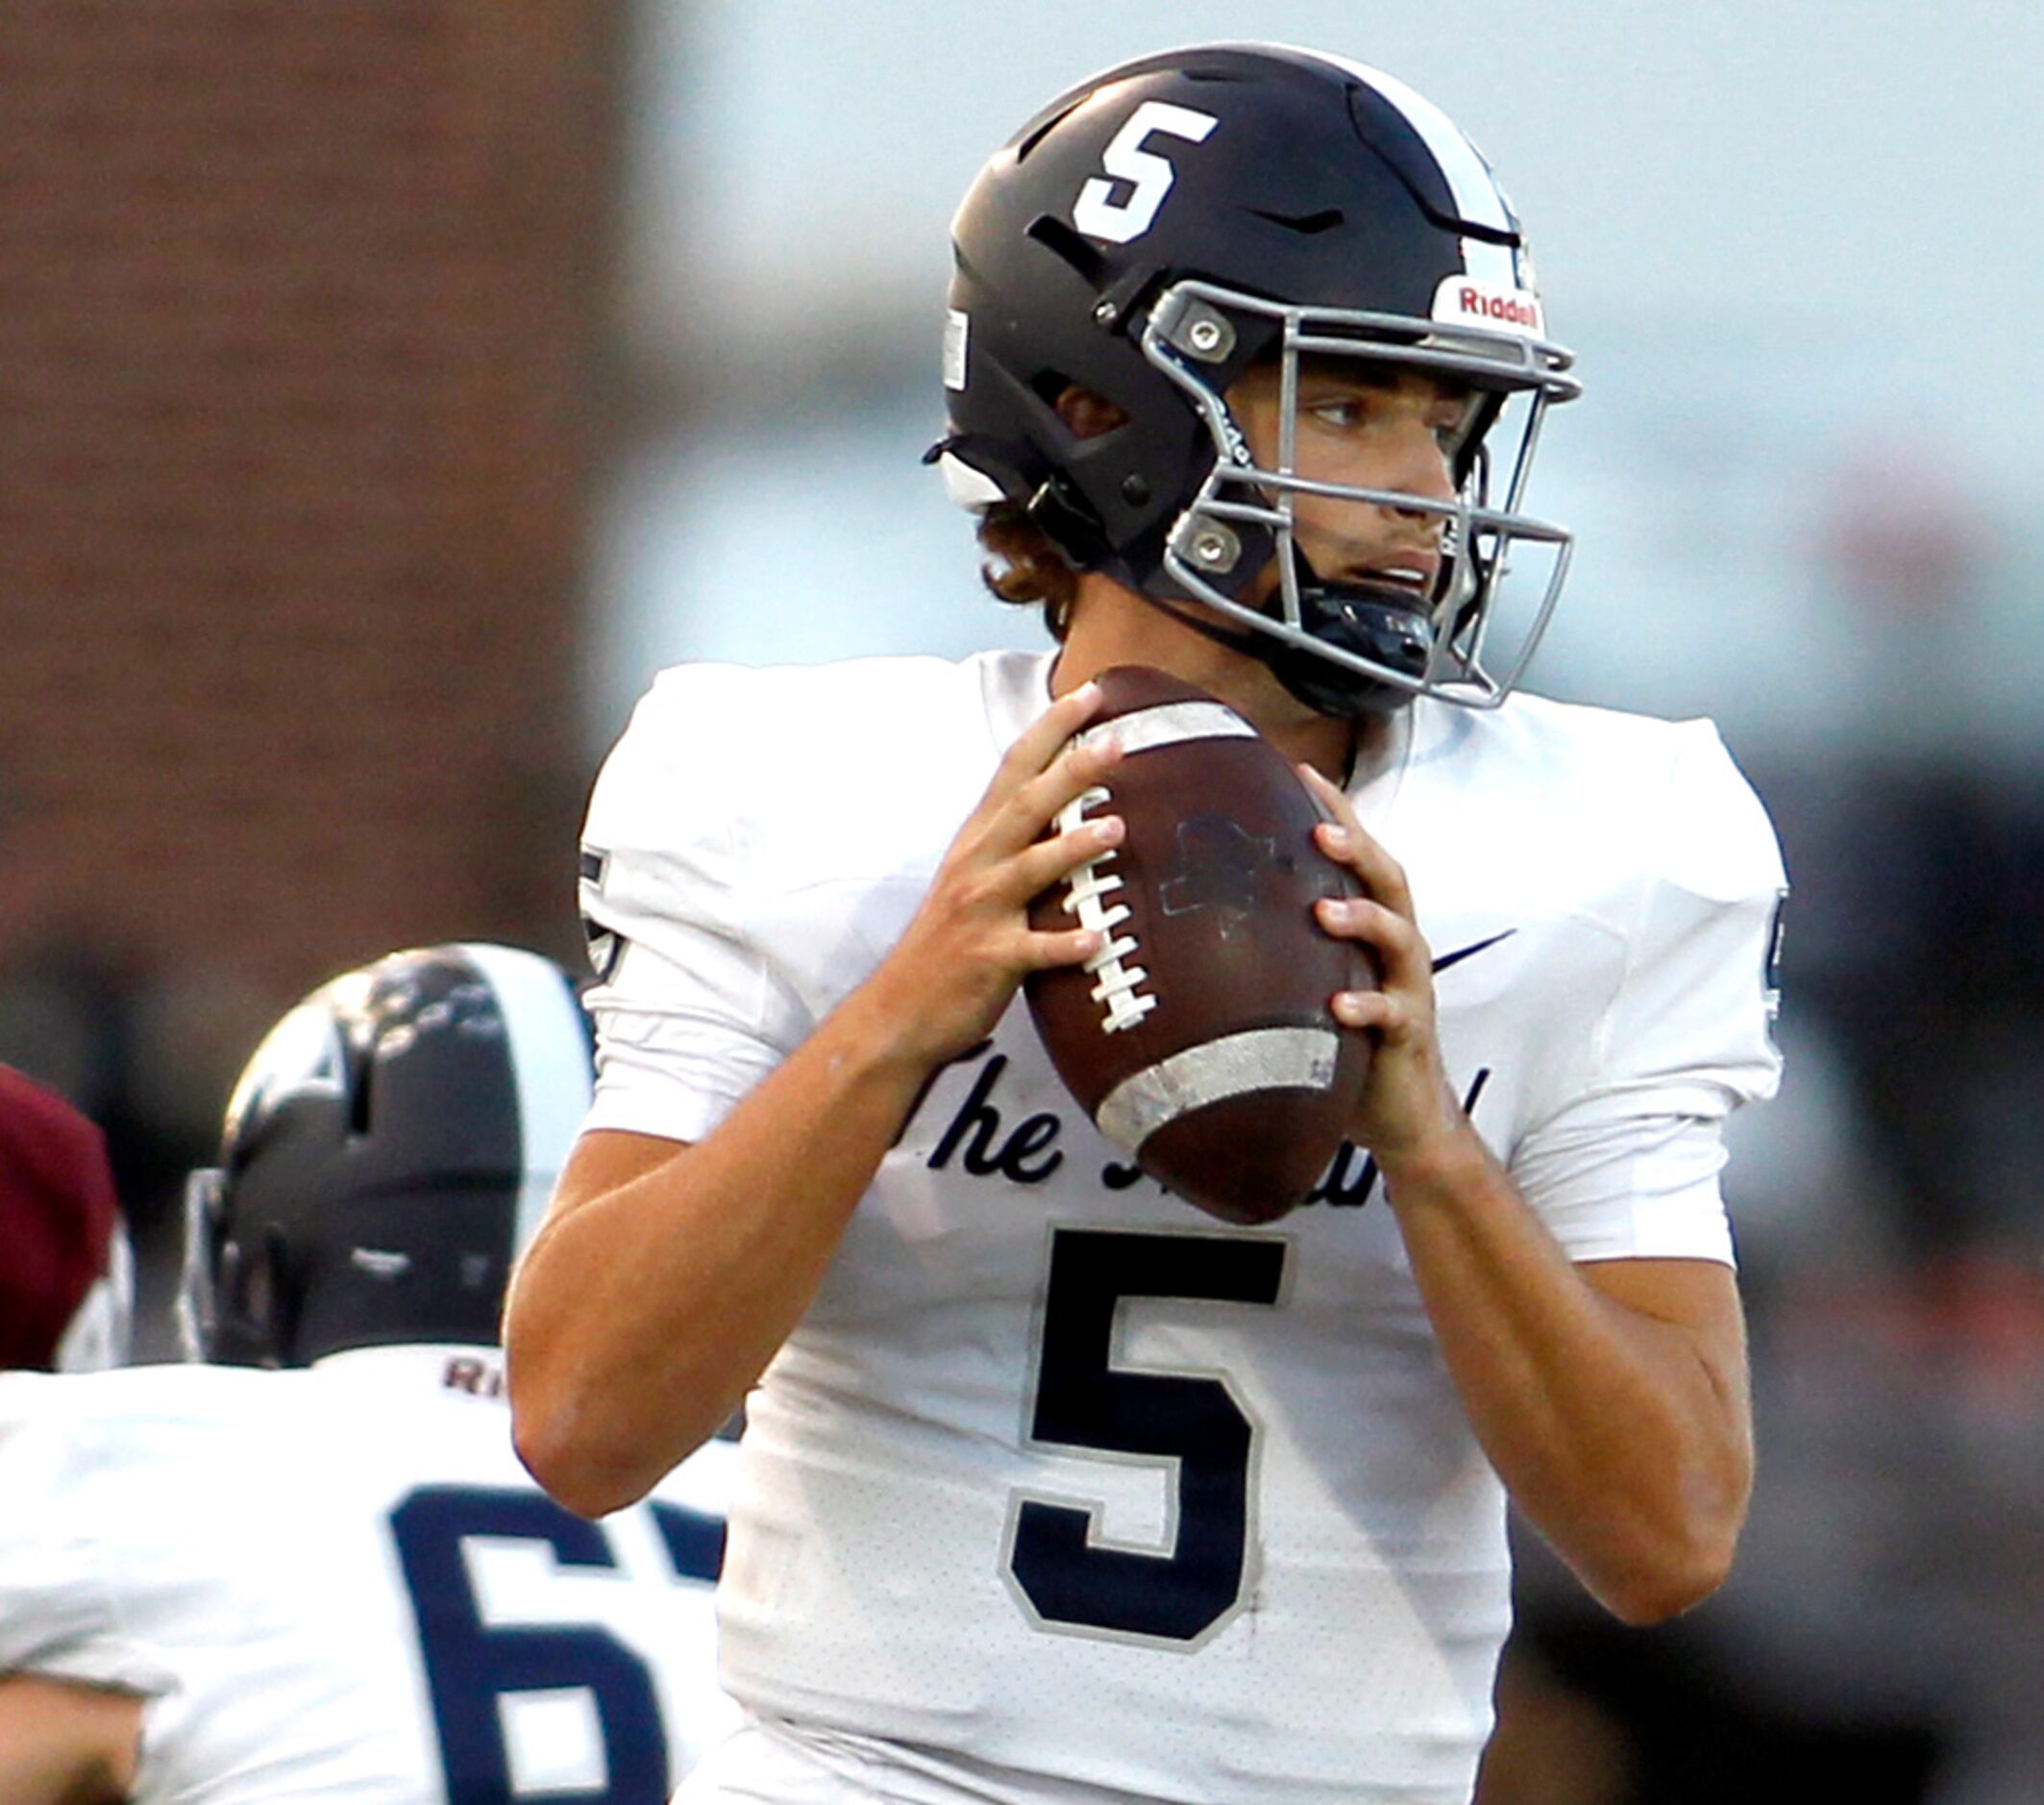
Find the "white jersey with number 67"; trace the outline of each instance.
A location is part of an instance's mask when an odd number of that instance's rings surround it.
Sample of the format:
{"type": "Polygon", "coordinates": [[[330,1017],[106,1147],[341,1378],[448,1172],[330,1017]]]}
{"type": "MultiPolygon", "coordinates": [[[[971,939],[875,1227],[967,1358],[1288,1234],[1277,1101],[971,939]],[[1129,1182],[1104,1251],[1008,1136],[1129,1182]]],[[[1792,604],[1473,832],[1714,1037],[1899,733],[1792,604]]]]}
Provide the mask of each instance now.
{"type": "Polygon", "coordinates": [[[642,1504],[591,1523],[552,1503],[514,1456],[498,1353],[481,1348],[357,1350],[296,1372],[170,1365],[75,1376],[0,1375],[0,1673],[32,1672],[132,1691],[145,1698],[135,1805],[288,1805],[291,1800],[376,1800],[381,1805],[478,1805],[529,1798],[657,1805],[736,1714],[715,1684],[711,1589],[721,1552],[729,1443],[712,1442],[642,1504]]]}

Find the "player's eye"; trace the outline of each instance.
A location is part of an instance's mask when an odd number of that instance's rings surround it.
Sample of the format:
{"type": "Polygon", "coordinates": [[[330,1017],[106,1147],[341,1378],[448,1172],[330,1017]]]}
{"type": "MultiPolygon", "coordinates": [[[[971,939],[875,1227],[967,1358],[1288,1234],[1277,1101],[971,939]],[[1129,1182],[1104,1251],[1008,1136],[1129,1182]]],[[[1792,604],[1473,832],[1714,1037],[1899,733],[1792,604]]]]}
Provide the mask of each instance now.
{"type": "Polygon", "coordinates": [[[1305,403],[1301,410],[1323,426],[1337,430],[1352,430],[1364,424],[1368,416],[1368,409],[1363,401],[1353,396],[1330,396],[1305,403]]]}

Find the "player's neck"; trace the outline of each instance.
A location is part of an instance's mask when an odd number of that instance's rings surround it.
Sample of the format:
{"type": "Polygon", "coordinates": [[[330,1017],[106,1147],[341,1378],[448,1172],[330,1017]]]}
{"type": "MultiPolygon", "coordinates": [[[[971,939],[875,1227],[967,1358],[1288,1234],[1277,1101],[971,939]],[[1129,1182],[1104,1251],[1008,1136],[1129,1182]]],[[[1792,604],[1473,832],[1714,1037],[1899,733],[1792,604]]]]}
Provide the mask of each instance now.
{"type": "Polygon", "coordinates": [[[1094,572],[1081,577],[1081,596],[1052,676],[1052,693],[1062,695],[1101,671],[1121,664],[1144,664],[1170,672],[1228,704],[1291,760],[1312,763],[1336,782],[1346,784],[1353,769],[1370,762],[1387,725],[1379,716],[1351,722],[1317,713],[1290,694],[1265,664],[1214,639],[1157,606],[1094,572]]]}

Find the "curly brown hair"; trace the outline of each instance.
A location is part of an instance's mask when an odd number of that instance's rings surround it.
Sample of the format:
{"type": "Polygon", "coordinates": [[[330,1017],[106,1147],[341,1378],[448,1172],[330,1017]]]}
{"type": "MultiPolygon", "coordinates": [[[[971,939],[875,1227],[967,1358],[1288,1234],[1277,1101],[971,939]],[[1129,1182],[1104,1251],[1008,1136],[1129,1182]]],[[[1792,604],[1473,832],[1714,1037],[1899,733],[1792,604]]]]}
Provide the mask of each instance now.
{"type": "Polygon", "coordinates": [[[981,569],[982,581],[998,601],[1022,606],[1042,606],[1047,629],[1057,643],[1064,643],[1076,597],[1078,573],[1059,547],[1029,517],[1022,505],[1004,501],[988,509],[978,522],[978,539],[988,557],[981,569]]]}

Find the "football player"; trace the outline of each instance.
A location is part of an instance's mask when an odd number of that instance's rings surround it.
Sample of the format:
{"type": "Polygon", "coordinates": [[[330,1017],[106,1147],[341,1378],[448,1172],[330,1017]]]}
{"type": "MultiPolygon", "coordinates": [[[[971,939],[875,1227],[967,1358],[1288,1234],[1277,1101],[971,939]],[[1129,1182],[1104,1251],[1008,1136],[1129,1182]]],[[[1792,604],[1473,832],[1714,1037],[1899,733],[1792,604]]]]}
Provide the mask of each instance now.
{"type": "Polygon", "coordinates": [[[229,1104],[219,1164],[190,1177],[181,1312],[196,1364],[0,1381],[0,1796],[12,1805],[370,1799],[451,1805],[561,1796],[659,1805],[695,1755],[736,1718],[715,1686],[711,1590],[721,1550],[726,1442],[712,1442],[641,1505],[596,1523],[568,1514],[526,1476],[510,1446],[497,1323],[513,1254],[535,1224],[591,1090],[589,1036],[571,976],[550,960],[506,947],[467,943],[395,953],[328,983],[282,1020],[255,1053],[229,1104]]]}
{"type": "Polygon", "coordinates": [[[1336,58],[1268,45],[1213,45],[1138,60],[1063,94],[995,155],[956,214],[941,471],[980,517],[997,591],[1047,608],[1054,653],[662,674],[598,779],[582,855],[583,903],[601,974],[596,1101],[518,1283],[508,1322],[518,1446],[554,1494],[582,1512],[636,1497],[748,1397],[741,1485],[720,1600],[725,1678],[749,1717],[682,1790],[693,1800],[1460,1802],[1470,1793],[1509,1614],[1508,1496],[1614,1614],[1641,1623],[1683,1610],[1721,1581],[1742,1522],[1752,1465],[1742,1322],[1718,1179],[1724,1116],[1777,1084],[1764,955],[1783,874],[1768,819],[1708,723],[1669,724],[1513,693],[1566,567],[1567,533],[1526,511],[1526,474],[1544,415],[1579,386],[1545,320],[1520,224],[1475,148],[1441,111],[1391,76],[1336,58]],[[1159,666],[1220,697],[1298,764],[1332,819],[1318,834],[1367,893],[1320,924],[1375,954],[1382,988],[1332,996],[1334,1020],[1375,1043],[1367,1091],[1314,1202],[1264,1229],[1225,1229],[1140,1175],[1060,1089],[1016,993],[1028,971],[1106,957],[1092,930],[1032,931],[1024,904],[1120,839],[1111,805],[1055,831],[1063,805],[1114,777],[1112,735],[1073,743],[1097,703],[1092,676],[1122,662],[1159,666]]]}
{"type": "Polygon", "coordinates": [[[89,1372],[121,1365],[129,1355],[135,1287],[133,1257],[102,1131],[65,1100],[12,1067],[0,1065],[0,1370],[89,1372]]]}

